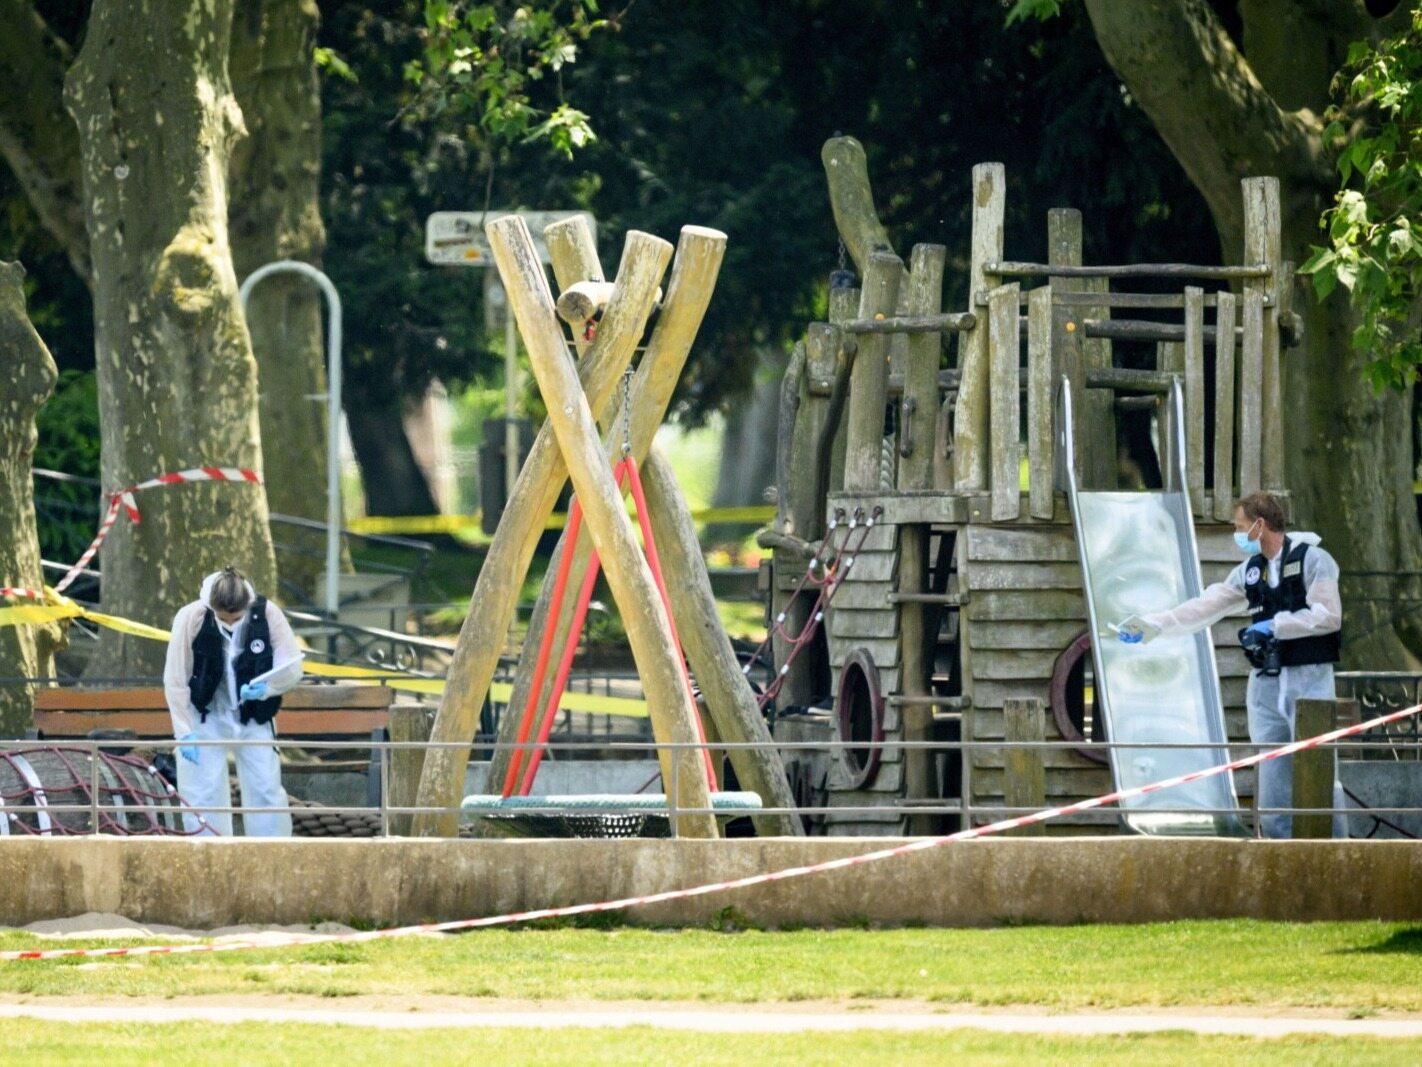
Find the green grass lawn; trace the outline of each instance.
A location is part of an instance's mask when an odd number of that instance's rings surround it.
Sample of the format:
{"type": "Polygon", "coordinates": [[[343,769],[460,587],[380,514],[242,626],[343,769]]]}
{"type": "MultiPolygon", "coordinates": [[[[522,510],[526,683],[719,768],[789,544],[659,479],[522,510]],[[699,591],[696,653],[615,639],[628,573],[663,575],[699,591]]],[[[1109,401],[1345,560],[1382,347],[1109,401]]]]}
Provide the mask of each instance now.
{"type": "MultiPolygon", "coordinates": [[[[1359,1016],[1388,1011],[1422,1012],[1422,927],[1382,923],[1273,924],[1249,921],[1197,921],[1139,926],[1013,927],[977,930],[803,930],[790,932],[565,928],[481,931],[462,935],[185,956],[0,963],[0,994],[159,996],[247,993],[311,994],[336,998],[364,994],[437,994],[490,997],[725,1002],[791,1002],[809,999],[918,998],[951,1007],[1031,1005],[1050,1010],[1226,1005],[1264,1009],[1325,1008],[1359,1016]]],[[[10,932],[0,936],[0,949],[71,944],[10,932]]]]}
{"type": "Polygon", "coordinates": [[[905,1034],[863,1032],[793,1035],[726,1035],[631,1028],[624,1030],[437,1030],[396,1032],[301,1024],[65,1025],[26,1020],[0,1023],[0,1035],[9,1062],[148,1067],[156,1063],[246,1064],[257,1063],[319,1064],[337,1061],[344,1067],[392,1067],[402,1065],[536,1063],[546,1065],[701,1063],[705,1064],[939,1064],[968,1059],[980,1064],[1024,1063],[1138,1065],[1183,1064],[1192,1067],[1244,1063],[1268,1065],[1413,1064],[1422,1052],[1422,1042],[1302,1037],[1263,1041],[1237,1037],[1205,1037],[1176,1033],[1084,1038],[991,1034],[969,1031],[905,1034]]]}

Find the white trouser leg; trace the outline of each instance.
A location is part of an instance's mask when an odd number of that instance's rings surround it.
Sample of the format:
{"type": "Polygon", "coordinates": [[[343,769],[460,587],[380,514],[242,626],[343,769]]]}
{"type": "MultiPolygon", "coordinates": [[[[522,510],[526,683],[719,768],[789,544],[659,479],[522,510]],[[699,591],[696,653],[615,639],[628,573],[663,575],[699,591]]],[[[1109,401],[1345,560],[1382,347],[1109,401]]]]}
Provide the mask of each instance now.
{"type": "MultiPolygon", "coordinates": [[[[204,809],[231,807],[227,755],[226,749],[219,745],[197,747],[198,761],[195,765],[179,755],[176,760],[178,772],[178,791],[187,808],[184,812],[184,828],[190,833],[213,834],[233,836],[231,813],[222,813],[204,809]]],[[[199,740],[225,740],[218,728],[216,716],[208,715],[208,721],[196,724],[195,732],[199,740]]]]}
{"type": "MultiPolygon", "coordinates": [[[[1281,676],[1269,677],[1254,669],[1249,676],[1247,691],[1248,728],[1251,742],[1258,745],[1282,745],[1294,741],[1293,703],[1282,700],[1281,676]]],[[[1292,804],[1292,757],[1284,757],[1257,765],[1256,797],[1259,810],[1289,808],[1292,804]]],[[[1259,816],[1262,837],[1279,839],[1291,837],[1291,816],[1265,813],[1259,816]]]]}
{"type": "MultiPolygon", "coordinates": [[[[1296,704],[1299,699],[1335,700],[1336,694],[1332,664],[1315,664],[1285,668],[1281,675],[1281,697],[1287,704],[1288,714],[1291,724],[1296,724],[1296,704]]],[[[1332,761],[1334,770],[1332,836],[1336,838],[1345,838],[1349,836],[1345,810],[1346,804],[1338,769],[1338,756],[1335,748],[1332,761]]]]}
{"type": "MultiPolygon", "coordinates": [[[[281,811],[261,811],[257,809],[284,808],[288,805],[288,798],[281,784],[281,765],[278,751],[272,744],[259,745],[245,745],[237,748],[236,761],[241,792],[245,835],[251,837],[290,837],[292,832],[291,814],[281,811]]],[[[243,725],[239,736],[244,740],[272,740],[275,734],[271,724],[248,723],[243,725]]]]}

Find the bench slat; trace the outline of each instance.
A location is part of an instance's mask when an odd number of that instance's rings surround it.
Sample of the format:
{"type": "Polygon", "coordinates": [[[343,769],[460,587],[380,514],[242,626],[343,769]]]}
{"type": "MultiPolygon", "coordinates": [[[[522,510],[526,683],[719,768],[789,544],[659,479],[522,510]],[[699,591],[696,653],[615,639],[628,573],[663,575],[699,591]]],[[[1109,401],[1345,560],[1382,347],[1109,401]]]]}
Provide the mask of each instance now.
{"type": "MultiPolygon", "coordinates": [[[[34,725],[47,738],[83,738],[94,729],[128,729],[143,737],[170,737],[172,733],[171,719],[167,711],[133,709],[72,711],[36,709],[34,725]]],[[[380,709],[283,709],[277,719],[279,737],[297,737],[330,734],[347,734],[368,735],[371,731],[388,726],[388,711],[380,709]]]]}
{"type": "MultiPolygon", "coordinates": [[[[36,690],[35,711],[109,711],[124,710],[161,712],[167,719],[167,705],[162,687],[140,687],[121,689],[106,689],[67,687],[49,687],[36,690]]],[[[388,709],[394,697],[394,691],[385,686],[367,685],[300,685],[283,696],[283,717],[289,711],[308,709],[388,709]]]]}

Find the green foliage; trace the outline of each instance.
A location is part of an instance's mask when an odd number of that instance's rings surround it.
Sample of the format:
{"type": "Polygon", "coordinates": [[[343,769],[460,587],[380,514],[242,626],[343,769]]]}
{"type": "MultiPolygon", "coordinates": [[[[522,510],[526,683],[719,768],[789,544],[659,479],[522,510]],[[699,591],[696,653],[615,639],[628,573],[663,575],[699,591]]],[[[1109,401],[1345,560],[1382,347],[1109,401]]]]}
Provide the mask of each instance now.
{"type": "MultiPolygon", "coordinates": [[[[35,468],[53,470],[76,477],[97,480],[100,476],[100,434],[97,383],[94,371],[62,370],[55,392],[36,415],[38,439],[32,463],[35,468]]],[[[97,485],[35,478],[35,500],[38,537],[42,558],[68,563],[79,557],[93,536],[97,519],[98,493],[97,485]]]]}
{"type": "Polygon", "coordinates": [[[574,149],[590,143],[594,137],[586,114],[560,101],[548,111],[538,106],[539,87],[548,75],[557,76],[577,59],[580,44],[608,22],[597,18],[597,0],[549,0],[541,4],[463,4],[446,0],[425,0],[424,19],[426,33],[424,55],[405,64],[404,75],[419,91],[411,106],[422,116],[448,124],[452,118],[498,144],[543,140],[570,160],[574,149]]]}
{"type": "Polygon", "coordinates": [[[1016,0],[1006,16],[1006,25],[1011,26],[1016,23],[1032,20],[1044,20],[1054,17],[1060,13],[1062,0],[1016,0]]]}
{"type": "Polygon", "coordinates": [[[1345,102],[1330,110],[1324,140],[1335,148],[1342,187],[1319,223],[1329,237],[1327,246],[1316,246],[1300,272],[1311,274],[1318,299],[1325,299],[1341,284],[1362,318],[1353,335],[1353,346],[1369,356],[1366,373],[1376,387],[1402,387],[1416,380],[1422,357],[1422,326],[1418,298],[1422,291],[1422,11],[1419,7],[1406,30],[1377,44],[1355,42],[1334,84],[1345,102]]]}

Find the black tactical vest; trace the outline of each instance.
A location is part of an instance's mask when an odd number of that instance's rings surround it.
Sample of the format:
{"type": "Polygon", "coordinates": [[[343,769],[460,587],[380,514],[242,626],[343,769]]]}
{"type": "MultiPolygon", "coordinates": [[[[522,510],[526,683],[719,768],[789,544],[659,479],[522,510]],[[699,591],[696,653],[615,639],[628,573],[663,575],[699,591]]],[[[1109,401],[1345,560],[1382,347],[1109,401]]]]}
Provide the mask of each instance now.
{"type": "MultiPolygon", "coordinates": [[[[219,629],[215,613],[207,608],[201,627],[193,642],[193,672],[189,682],[190,695],[204,722],[209,712],[209,705],[224,679],[226,646],[219,629]]],[[[233,660],[234,674],[238,688],[273,667],[270,631],[265,614],[266,598],[258,596],[249,608],[242,634],[243,646],[233,660]]],[[[281,704],[281,698],[277,696],[258,701],[242,701],[239,707],[239,722],[268,723],[274,718],[281,704]]]]}
{"type": "MultiPolygon", "coordinates": [[[[1305,542],[1293,543],[1286,536],[1281,554],[1279,584],[1273,588],[1268,585],[1268,561],[1262,553],[1250,558],[1245,569],[1245,589],[1252,621],[1259,622],[1274,618],[1277,613],[1299,611],[1308,609],[1307,589],[1303,574],[1305,557],[1310,546],[1305,542]]],[[[1340,659],[1341,631],[1279,641],[1280,663],[1283,667],[1336,662],[1340,659]]]]}

